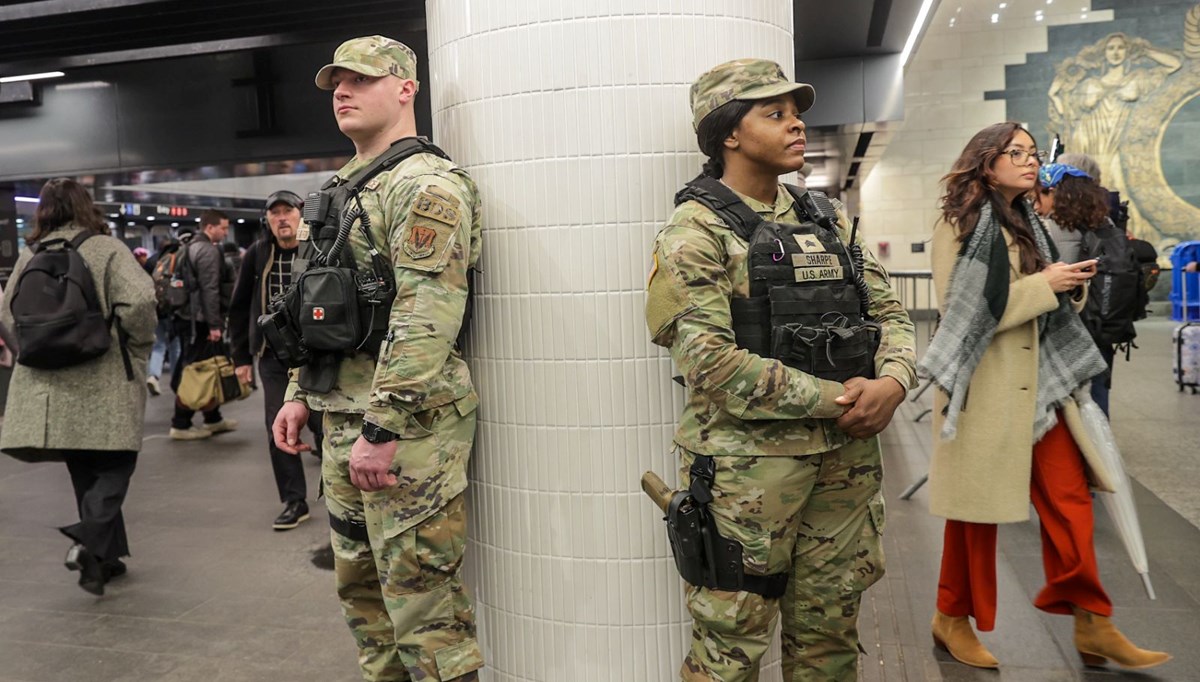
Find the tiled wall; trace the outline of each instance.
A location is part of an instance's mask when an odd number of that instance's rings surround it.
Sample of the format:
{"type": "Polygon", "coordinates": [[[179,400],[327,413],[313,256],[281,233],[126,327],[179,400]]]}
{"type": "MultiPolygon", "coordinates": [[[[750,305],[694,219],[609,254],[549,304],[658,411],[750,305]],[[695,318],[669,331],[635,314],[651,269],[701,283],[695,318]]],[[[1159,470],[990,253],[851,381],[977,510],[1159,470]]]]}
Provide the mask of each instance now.
{"type": "MultiPolygon", "coordinates": [[[[431,0],[427,3],[434,127],[437,139],[477,180],[485,202],[484,252],[469,356],[481,398],[480,425],[472,466],[469,578],[477,598],[481,640],[489,662],[484,680],[624,682],[673,679],[690,639],[681,582],[669,556],[660,514],[638,489],[641,472],[654,468],[670,483],[678,479],[668,445],[683,397],[666,354],[649,343],[642,314],[651,240],[671,210],[673,193],[700,169],[687,101],[688,86],[703,70],[728,59],[755,54],[792,64],[791,1],[590,0],[500,3],[483,0],[431,0]]],[[[777,663],[762,679],[780,679],[777,663]]]]}
{"type": "MultiPolygon", "coordinates": [[[[881,259],[890,270],[929,269],[928,245],[924,253],[913,253],[912,244],[929,240],[938,215],[939,183],[972,135],[988,125],[1007,119],[1005,100],[985,99],[985,92],[1005,90],[1005,65],[1024,63],[1027,54],[1047,50],[1047,25],[1110,21],[1112,11],[1091,11],[1088,0],[1059,1],[1047,5],[1041,0],[1015,0],[1002,12],[993,4],[969,2],[942,2],[905,75],[905,114],[882,157],[853,200],[861,209],[868,244],[875,250],[881,240],[890,242],[890,256],[881,259]],[[1041,8],[1044,18],[1039,21],[1034,13],[1041,8]],[[991,14],[999,15],[993,24],[991,14]]],[[[1050,140],[1040,140],[1042,147],[1048,147],[1050,140]]]]}

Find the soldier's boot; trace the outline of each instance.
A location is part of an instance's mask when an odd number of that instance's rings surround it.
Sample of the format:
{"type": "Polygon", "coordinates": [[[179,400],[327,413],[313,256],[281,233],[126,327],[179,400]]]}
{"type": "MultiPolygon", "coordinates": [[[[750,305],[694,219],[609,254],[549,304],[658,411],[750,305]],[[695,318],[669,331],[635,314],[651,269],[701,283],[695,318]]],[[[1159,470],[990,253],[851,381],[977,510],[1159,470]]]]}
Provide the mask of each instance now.
{"type": "Polygon", "coordinates": [[[1095,667],[1104,665],[1110,659],[1122,667],[1130,669],[1142,669],[1154,667],[1171,660],[1172,656],[1168,653],[1141,649],[1128,640],[1112,623],[1109,618],[1074,607],[1074,637],[1075,645],[1085,665],[1095,667]]]}
{"type": "Polygon", "coordinates": [[[967,616],[954,617],[935,611],[931,628],[935,644],[960,662],[974,667],[994,669],[999,667],[999,662],[979,640],[970,624],[967,616]]]}

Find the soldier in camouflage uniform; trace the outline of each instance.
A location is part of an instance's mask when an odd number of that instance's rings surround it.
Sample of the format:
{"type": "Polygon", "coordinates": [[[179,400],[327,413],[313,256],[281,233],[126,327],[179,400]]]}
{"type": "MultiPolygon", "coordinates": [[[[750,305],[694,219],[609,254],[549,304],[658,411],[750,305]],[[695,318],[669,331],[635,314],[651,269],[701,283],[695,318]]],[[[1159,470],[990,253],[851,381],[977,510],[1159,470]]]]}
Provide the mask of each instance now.
{"type": "MultiPolygon", "coordinates": [[[[393,264],[397,289],[386,338],[377,354],[351,353],[343,359],[332,391],[322,394],[303,391],[293,379],[272,432],[282,450],[294,453],[308,448],[298,437],[310,408],[326,413],[322,480],[331,522],[337,586],[346,620],[358,644],[360,663],[365,680],[476,680],[483,661],[475,636],[473,608],[460,576],[466,529],[466,472],[475,430],[477,397],[466,365],[456,345],[468,296],[468,271],[480,256],[481,231],[478,189],[464,171],[434,154],[418,153],[372,179],[364,186],[361,199],[370,219],[372,238],[393,264]]],[[[333,91],[333,105],[339,128],[355,143],[356,155],[337,175],[348,179],[399,140],[416,134],[413,103],[417,91],[415,55],[407,46],[379,35],[346,41],[316,76],[317,87],[333,91]]],[[[349,244],[359,270],[371,270],[368,245],[359,230],[353,230],[349,244]]],[[[307,226],[301,228],[300,240],[311,238],[307,226]]]]}
{"type": "MultiPolygon", "coordinates": [[[[854,680],[859,650],[856,622],[862,592],[882,576],[884,568],[880,537],[883,529],[882,470],[878,437],[915,381],[913,326],[891,288],[885,270],[869,252],[865,254],[865,278],[869,291],[869,313],[883,328],[875,362],[877,379],[851,378],[843,384],[821,379],[736,346],[729,301],[749,296],[747,244],[711,210],[694,200],[681,203],[656,238],[645,315],[654,343],[669,348],[691,391],[674,438],[683,487],[691,485],[689,469],[697,455],[712,456],[716,466],[710,509],[721,535],[741,542],[746,575],[788,574],[786,595],[773,600],[748,591],[734,592],[687,585],[686,601],[694,622],[692,642],[681,671],[683,681],[755,681],[778,614],[782,612],[784,680],[854,680]]],[[[799,116],[814,101],[812,86],[789,81],[775,62],[739,59],[706,72],[691,88],[691,104],[701,149],[710,157],[704,172],[720,179],[766,221],[800,224],[793,197],[778,182],[778,176],[803,166],[804,126],[799,116]]],[[[839,233],[844,244],[851,235],[839,206],[839,233]]]]}

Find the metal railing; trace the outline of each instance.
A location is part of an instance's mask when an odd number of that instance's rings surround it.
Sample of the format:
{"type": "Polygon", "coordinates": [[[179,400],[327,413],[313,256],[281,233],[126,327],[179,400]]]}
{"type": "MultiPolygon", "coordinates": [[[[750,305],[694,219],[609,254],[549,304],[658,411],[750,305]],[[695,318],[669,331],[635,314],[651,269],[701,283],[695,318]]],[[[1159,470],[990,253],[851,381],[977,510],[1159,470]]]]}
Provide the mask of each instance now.
{"type": "MultiPolygon", "coordinates": [[[[890,271],[889,274],[893,288],[915,326],[915,351],[918,360],[922,357],[936,328],[938,309],[936,297],[933,287],[931,271],[926,270],[917,271],[890,271]]],[[[924,378],[908,400],[913,403],[919,403],[932,382],[924,378]]],[[[908,499],[929,479],[927,474],[917,479],[900,495],[900,499],[908,499]]],[[[912,421],[919,421],[931,412],[931,407],[927,406],[912,421]]]]}

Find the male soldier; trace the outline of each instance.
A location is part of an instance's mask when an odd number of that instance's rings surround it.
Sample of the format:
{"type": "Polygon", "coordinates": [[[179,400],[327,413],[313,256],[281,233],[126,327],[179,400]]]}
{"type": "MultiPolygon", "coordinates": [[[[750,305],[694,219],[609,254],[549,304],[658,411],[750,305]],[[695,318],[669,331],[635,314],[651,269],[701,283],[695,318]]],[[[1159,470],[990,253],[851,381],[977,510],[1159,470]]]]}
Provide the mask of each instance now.
{"type": "MultiPolygon", "coordinates": [[[[174,319],[174,336],[181,340],[180,359],[173,368],[171,387],[177,393],[183,369],[187,364],[212,357],[219,351],[235,273],[230,272],[220,246],[228,236],[229,218],[224,213],[210,208],[200,214],[200,232],[182,246],[187,252],[184,276],[190,291],[189,304],[182,308],[174,319]]],[[[192,424],[195,411],[184,406],[177,398],[169,435],[174,440],[191,440],[207,438],[214,434],[235,430],[237,420],[223,418],[218,407],[203,413],[204,425],[199,427],[192,424]]]]}
{"type": "MultiPolygon", "coordinates": [[[[479,257],[481,234],[479,196],[473,181],[431,146],[371,178],[345,210],[366,210],[371,238],[394,273],[395,289],[386,336],[376,354],[352,350],[343,354],[332,388],[324,393],[305,389],[305,374],[318,366],[310,363],[291,384],[273,428],[275,442],[287,453],[308,449],[297,437],[310,409],[325,410],[322,475],[331,525],[337,582],[345,616],[359,647],[359,662],[367,680],[475,680],[483,661],[475,636],[473,608],[460,576],[466,527],[465,491],[467,463],[473,440],[477,396],[456,343],[468,298],[468,271],[479,257]]],[[[415,55],[406,45],[378,35],[345,41],[316,76],[317,87],[333,91],[332,104],[338,127],[355,145],[356,155],[337,175],[335,186],[357,184],[353,177],[379,157],[417,142],[413,103],[418,90],[415,55]]],[[[374,265],[360,221],[350,235],[349,247],[358,272],[371,272],[374,265]]],[[[301,240],[318,239],[302,229],[301,240]]]]}
{"type": "MultiPolygon", "coordinates": [[[[291,285],[293,266],[299,246],[298,238],[303,200],[296,194],[285,189],[270,194],[266,201],[265,214],[268,230],[248,248],[243,258],[230,306],[229,327],[232,355],[240,382],[252,383],[253,361],[257,356],[264,395],[266,426],[269,432],[283,403],[288,381],[288,368],[271,353],[265,351],[265,343],[255,322],[267,309],[268,302],[277,299],[291,285]]],[[[273,437],[268,432],[269,451],[280,500],[286,507],[273,522],[273,530],[284,531],[294,528],[310,517],[306,500],[306,482],[303,464],[298,457],[285,453],[275,445],[273,437]]],[[[320,448],[320,413],[314,411],[308,422],[320,448]]]]}
{"type": "Polygon", "coordinates": [[[677,208],[656,239],[645,314],[653,343],[669,348],[690,392],[674,438],[683,485],[714,523],[705,551],[728,558],[690,571],[700,584],[688,585],[686,599],[695,626],[680,676],[687,682],[747,682],[758,679],[759,663],[771,639],[776,616],[782,613],[783,675],[787,682],[855,680],[858,651],[857,614],[861,593],[883,575],[880,433],[915,380],[913,326],[889,285],[885,271],[869,252],[857,264],[845,215],[803,201],[812,198],[778,184],[778,176],[803,167],[806,130],[800,116],[814,101],[813,87],[788,80],[776,63],[750,58],[723,64],[702,75],[690,90],[699,147],[709,158],[703,173],[676,196],[677,208]],[[860,287],[851,273],[860,268],[865,281],[860,287]]]}

